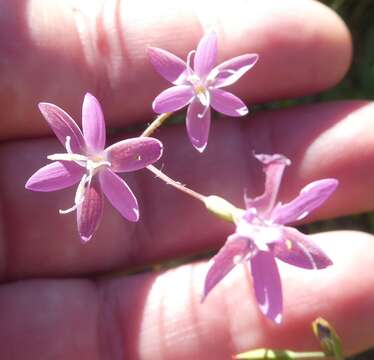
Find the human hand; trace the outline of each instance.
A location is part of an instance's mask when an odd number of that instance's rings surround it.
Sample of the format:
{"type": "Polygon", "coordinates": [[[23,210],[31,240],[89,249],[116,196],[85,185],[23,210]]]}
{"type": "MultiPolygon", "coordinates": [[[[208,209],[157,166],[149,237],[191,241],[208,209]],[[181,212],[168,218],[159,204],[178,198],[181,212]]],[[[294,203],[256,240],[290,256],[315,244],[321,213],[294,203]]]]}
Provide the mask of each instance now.
{"type": "MultiPolygon", "coordinates": [[[[81,2],[73,5],[62,2],[33,1],[25,8],[24,2],[3,2],[2,34],[13,34],[2,41],[2,74],[0,81],[2,108],[0,157],[2,165],[0,178],[2,222],[0,236],[0,257],[2,284],[0,288],[0,357],[6,359],[121,359],[184,359],[229,358],[231,354],[257,347],[311,349],[319,347],[310,332],[310,323],[317,315],[327,318],[341,334],[346,353],[359,351],[373,345],[372,317],[374,277],[372,273],[374,247],[371,235],[354,232],[319,233],[314,238],[335,263],[329,269],[310,272],[281,265],[285,304],[284,321],[281,326],[275,326],[262,317],[254,300],[251,283],[244,270],[236,270],[220,284],[203,304],[199,303],[207,266],[206,262],[187,264],[168,271],[113,276],[113,272],[137,268],[219,247],[233,228],[210,215],[199,204],[163,184],[145,171],[126,177],[140,201],[141,218],[137,224],[127,223],[108,205],[99,232],[88,244],[82,246],[76,231],[75,216],[60,216],[57,210],[69,206],[74,195],[71,189],[42,195],[24,190],[24,183],[33,172],[45,163],[45,156],[61,149],[55,138],[37,138],[49,132],[36,106],[39,101],[53,102],[78,118],[83,94],[91,90],[102,102],[108,125],[124,127],[134,122],[144,123],[151,118],[151,101],[165,85],[146,59],[145,47],[149,45],[165,48],[183,57],[195,46],[203,31],[201,24],[218,26],[220,61],[245,52],[259,52],[261,61],[232,90],[252,103],[308,94],[325,89],[340,80],[349,66],[351,47],[348,32],[335,15],[317,3],[297,0],[277,2],[270,1],[210,5],[208,12],[200,5],[152,2],[81,2]],[[201,13],[199,21],[194,11],[201,13]]],[[[154,135],[164,142],[165,154],[161,161],[166,173],[205,194],[218,194],[238,205],[242,204],[243,188],[250,194],[259,194],[263,181],[260,168],[250,152],[283,153],[294,162],[285,175],[282,197],[286,199],[296,194],[304,184],[323,177],[337,177],[341,183],[337,192],[315,215],[320,219],[372,209],[373,203],[368,194],[372,187],[370,162],[374,155],[370,129],[374,108],[366,102],[347,101],[303,106],[292,109],[258,113],[245,119],[225,119],[213,124],[208,147],[202,156],[192,149],[182,125],[163,128],[154,135]]],[[[114,140],[130,136],[122,134],[114,140]]]]}

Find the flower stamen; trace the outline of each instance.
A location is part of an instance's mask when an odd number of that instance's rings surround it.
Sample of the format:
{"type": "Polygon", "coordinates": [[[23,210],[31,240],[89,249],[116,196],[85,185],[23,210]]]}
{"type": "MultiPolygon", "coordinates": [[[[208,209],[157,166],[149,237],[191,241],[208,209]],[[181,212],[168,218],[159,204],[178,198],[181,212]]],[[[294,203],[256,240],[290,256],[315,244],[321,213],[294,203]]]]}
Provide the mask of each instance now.
{"type": "Polygon", "coordinates": [[[84,174],[77,188],[76,195],[75,194],[74,204],[72,207],[65,210],[60,209],[59,212],[61,214],[66,214],[75,211],[80,204],[84,201],[85,192],[86,190],[90,185],[92,178],[92,174],[86,175],[88,174],[84,174]]]}
{"type": "Polygon", "coordinates": [[[197,50],[193,50],[189,52],[187,56],[186,66],[188,75],[188,77],[190,77],[194,75],[194,71],[192,70],[191,61],[193,55],[195,55],[196,51],[197,50]]]}
{"type": "Polygon", "coordinates": [[[206,114],[209,109],[210,105],[210,95],[209,91],[204,91],[206,92],[197,94],[197,96],[204,108],[203,112],[200,114],[198,114],[198,118],[203,118],[206,114]]]}

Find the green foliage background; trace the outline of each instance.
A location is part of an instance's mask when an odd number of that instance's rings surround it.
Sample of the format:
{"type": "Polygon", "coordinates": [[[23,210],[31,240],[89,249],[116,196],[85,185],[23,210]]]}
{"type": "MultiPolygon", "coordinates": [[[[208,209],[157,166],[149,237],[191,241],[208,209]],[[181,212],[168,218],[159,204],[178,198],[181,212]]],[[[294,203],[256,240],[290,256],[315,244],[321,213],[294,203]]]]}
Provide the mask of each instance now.
{"type": "Polygon", "coordinates": [[[322,95],[320,99],[335,99],[358,98],[374,98],[374,0],[325,0],[321,1],[333,9],[344,19],[353,35],[354,53],[353,63],[348,75],[340,85],[334,89],[322,95]]]}

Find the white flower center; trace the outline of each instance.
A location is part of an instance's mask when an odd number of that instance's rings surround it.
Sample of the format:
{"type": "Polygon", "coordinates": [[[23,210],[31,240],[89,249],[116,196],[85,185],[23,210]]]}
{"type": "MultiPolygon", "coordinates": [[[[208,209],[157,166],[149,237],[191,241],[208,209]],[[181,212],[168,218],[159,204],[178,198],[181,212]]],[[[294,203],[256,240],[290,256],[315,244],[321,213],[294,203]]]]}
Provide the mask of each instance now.
{"type": "Polygon", "coordinates": [[[102,167],[110,167],[111,163],[107,160],[104,153],[100,153],[89,155],[76,154],[72,152],[71,145],[71,137],[67,135],[65,145],[67,153],[59,153],[47,156],[48,159],[54,161],[70,161],[74,162],[78,165],[86,169],[86,173],[82,177],[77,188],[75,197],[74,204],[71,208],[64,210],[59,210],[60,214],[66,214],[76,210],[79,205],[83,202],[85,196],[86,190],[90,185],[93,177],[102,167]]]}
{"type": "Polygon", "coordinates": [[[258,213],[255,208],[250,209],[246,211],[248,212],[237,222],[237,228],[236,232],[243,237],[247,237],[252,240],[255,244],[258,250],[267,251],[269,250],[269,245],[275,242],[279,241],[283,238],[282,233],[282,227],[275,224],[270,220],[262,218],[258,213]]]}

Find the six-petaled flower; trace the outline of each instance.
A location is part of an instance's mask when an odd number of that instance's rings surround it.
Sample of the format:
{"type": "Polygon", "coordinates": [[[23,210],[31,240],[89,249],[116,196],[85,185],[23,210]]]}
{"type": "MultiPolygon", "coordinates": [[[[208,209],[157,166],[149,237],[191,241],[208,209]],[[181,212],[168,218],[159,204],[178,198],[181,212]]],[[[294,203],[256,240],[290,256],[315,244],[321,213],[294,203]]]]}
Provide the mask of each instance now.
{"type": "Polygon", "coordinates": [[[163,146],[158,139],[141,137],[124,140],[116,143],[105,149],[106,133],[103,114],[99,103],[95,97],[90,94],[85,94],[82,111],[82,122],[83,134],[71,117],[63,110],[54,104],[40,103],[39,108],[48,123],[60,141],[65,147],[67,152],[48,156],[49,159],[55,161],[40,169],[27,181],[26,188],[35,191],[49,192],[65,188],[78,183],[74,204],[71,208],[59,212],[63,214],[68,213],[76,210],[79,235],[83,241],[88,241],[96,231],[101,219],[103,207],[103,192],[114,207],[127,219],[131,221],[137,221],[139,217],[139,209],[136,197],[123,179],[118,176],[115,172],[131,172],[146,167],[161,158],[163,146]]]}
{"type": "Polygon", "coordinates": [[[308,236],[291,227],[285,225],[302,219],[319,206],[334,192],[338,184],[337,179],[324,179],[315,181],[305,186],[294,200],[284,204],[276,201],[281,180],[285,167],[290,164],[290,160],[280,154],[255,156],[263,164],[266,175],[265,190],[261,196],[252,199],[245,196],[246,210],[235,216],[236,232],[229,236],[225,244],[214,258],[206,276],[204,288],[203,298],[238,264],[244,262],[250,263],[253,280],[253,284],[256,298],[262,312],[276,323],[281,323],[283,303],[280,277],[275,258],[295,266],[307,269],[322,269],[332,264],[331,260],[327,256],[308,236]]]}
{"type": "Polygon", "coordinates": [[[235,95],[221,89],[235,82],[250,69],[254,66],[258,59],[258,54],[245,54],[226,61],[216,67],[217,49],[217,36],[215,32],[209,32],[201,39],[196,50],[189,52],[186,62],[166,50],[150,47],[148,51],[150,61],[158,72],[167,80],[176,85],[165,90],[157,96],[153,103],[153,108],[156,113],[164,113],[173,112],[188,105],[186,121],[187,131],[192,145],[201,152],[205,149],[208,139],[211,119],[210,106],[219,112],[231,116],[242,116],[248,113],[246,105],[235,95]]]}

